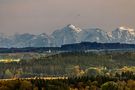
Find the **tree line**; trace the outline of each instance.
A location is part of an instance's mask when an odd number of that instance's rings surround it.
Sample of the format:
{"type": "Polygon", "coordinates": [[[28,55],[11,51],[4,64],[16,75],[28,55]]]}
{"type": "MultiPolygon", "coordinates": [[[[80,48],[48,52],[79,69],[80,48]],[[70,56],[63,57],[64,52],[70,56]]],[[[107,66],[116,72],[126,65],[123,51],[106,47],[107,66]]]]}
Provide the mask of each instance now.
{"type": "Polygon", "coordinates": [[[10,80],[4,81],[0,80],[0,90],[134,90],[135,88],[135,75],[131,74],[133,75],[131,78],[131,76],[127,74],[126,77],[121,75],[118,78],[117,75],[113,77],[102,75],[104,76],[98,75],[99,76],[94,76],[88,77],[90,76],[78,77],[74,77],[66,79],[62,79],[48,80],[38,78],[32,79],[20,79],[10,80]]]}

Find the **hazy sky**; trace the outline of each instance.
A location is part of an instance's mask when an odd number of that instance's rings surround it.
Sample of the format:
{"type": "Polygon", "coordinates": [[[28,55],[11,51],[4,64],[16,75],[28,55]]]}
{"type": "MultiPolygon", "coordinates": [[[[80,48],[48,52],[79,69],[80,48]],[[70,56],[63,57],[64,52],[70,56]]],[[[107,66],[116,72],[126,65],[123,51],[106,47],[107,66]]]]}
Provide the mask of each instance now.
{"type": "Polygon", "coordinates": [[[0,0],[0,32],[10,34],[17,33],[15,32],[22,33],[27,33],[25,32],[37,34],[44,32],[46,33],[50,33],[55,30],[63,27],[68,24],[73,24],[80,27],[81,28],[98,27],[105,30],[106,31],[110,31],[120,26],[126,26],[131,28],[135,28],[135,0],[0,0]]]}

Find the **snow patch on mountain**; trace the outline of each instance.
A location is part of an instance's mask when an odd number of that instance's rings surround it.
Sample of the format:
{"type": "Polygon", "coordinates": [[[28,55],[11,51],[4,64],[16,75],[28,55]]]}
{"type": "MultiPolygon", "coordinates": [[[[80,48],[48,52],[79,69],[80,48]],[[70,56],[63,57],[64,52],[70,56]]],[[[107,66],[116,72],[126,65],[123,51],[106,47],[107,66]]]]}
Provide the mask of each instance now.
{"type": "Polygon", "coordinates": [[[81,29],[71,24],[67,25],[67,27],[71,28],[73,30],[78,33],[82,31],[81,29]]]}
{"type": "Polygon", "coordinates": [[[122,26],[118,28],[120,29],[118,30],[124,30],[129,32],[130,34],[135,35],[135,30],[127,27],[122,26]]]}

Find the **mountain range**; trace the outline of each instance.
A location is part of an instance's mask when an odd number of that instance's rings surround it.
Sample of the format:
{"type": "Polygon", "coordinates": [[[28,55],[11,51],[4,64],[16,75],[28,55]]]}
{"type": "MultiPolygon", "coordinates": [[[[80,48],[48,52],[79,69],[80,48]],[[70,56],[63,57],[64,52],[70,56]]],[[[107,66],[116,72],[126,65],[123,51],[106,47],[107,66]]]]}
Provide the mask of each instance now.
{"type": "Polygon", "coordinates": [[[106,43],[122,43],[131,44],[135,44],[135,30],[127,27],[121,27],[117,28],[111,32],[106,32],[103,30],[99,28],[81,29],[80,28],[75,26],[71,24],[69,24],[63,28],[55,31],[50,35],[48,35],[44,33],[38,35],[28,34],[30,33],[19,34],[15,34],[11,36],[6,36],[5,34],[1,33],[0,34],[0,47],[8,48],[15,47],[19,48],[26,47],[60,47],[61,45],[77,43],[84,42],[89,42],[106,43]]]}

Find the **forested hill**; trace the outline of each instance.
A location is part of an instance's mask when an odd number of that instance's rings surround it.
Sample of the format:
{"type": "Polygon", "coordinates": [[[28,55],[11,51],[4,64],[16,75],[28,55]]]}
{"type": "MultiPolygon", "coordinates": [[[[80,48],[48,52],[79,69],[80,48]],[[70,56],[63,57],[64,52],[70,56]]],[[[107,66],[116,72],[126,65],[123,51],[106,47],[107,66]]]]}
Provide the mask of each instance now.
{"type": "Polygon", "coordinates": [[[103,43],[89,42],[83,42],[81,43],[71,44],[63,45],[61,46],[61,50],[70,51],[80,51],[89,50],[93,50],[108,49],[124,49],[122,50],[127,49],[135,49],[135,44],[128,44],[114,43],[103,43]]]}
{"type": "Polygon", "coordinates": [[[88,42],[83,42],[81,43],[69,44],[63,45],[60,47],[33,47],[17,48],[0,48],[0,53],[9,53],[24,52],[56,52],[60,51],[64,52],[73,51],[79,51],[94,50],[113,50],[111,49],[116,50],[135,50],[135,44],[128,44],[112,43],[104,43],[88,42]]]}

